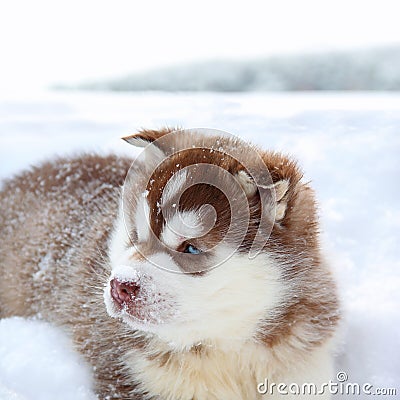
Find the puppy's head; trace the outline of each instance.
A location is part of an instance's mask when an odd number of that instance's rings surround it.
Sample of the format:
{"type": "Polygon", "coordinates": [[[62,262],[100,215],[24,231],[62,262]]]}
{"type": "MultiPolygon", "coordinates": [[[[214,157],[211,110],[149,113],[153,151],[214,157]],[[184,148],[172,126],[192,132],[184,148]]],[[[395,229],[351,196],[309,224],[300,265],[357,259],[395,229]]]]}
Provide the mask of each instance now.
{"type": "Polygon", "coordinates": [[[304,259],[317,252],[316,226],[314,204],[310,190],[300,183],[301,174],[293,161],[279,154],[264,152],[238,139],[215,131],[193,130],[174,131],[166,129],[159,131],[143,131],[124,139],[132,144],[146,148],[132,165],[123,188],[120,211],[111,240],[109,256],[112,270],[104,295],[108,313],[114,317],[121,318],[135,330],[155,334],[175,348],[187,348],[200,342],[243,341],[254,338],[269,324],[273,326],[294,294],[292,285],[288,283],[290,271],[304,259]]]}

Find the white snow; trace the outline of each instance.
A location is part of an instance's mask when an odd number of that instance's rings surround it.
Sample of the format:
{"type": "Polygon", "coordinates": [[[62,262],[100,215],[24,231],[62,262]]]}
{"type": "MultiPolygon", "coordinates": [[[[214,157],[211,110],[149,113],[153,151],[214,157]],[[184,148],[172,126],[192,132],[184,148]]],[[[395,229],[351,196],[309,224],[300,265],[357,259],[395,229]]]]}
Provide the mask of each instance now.
{"type": "Polygon", "coordinates": [[[89,366],[85,364],[80,356],[72,350],[72,343],[62,331],[42,321],[27,320],[17,317],[0,320],[0,399],[31,400],[92,400],[96,398],[91,389],[91,378],[89,366]]]}
{"type": "MultiPolygon", "coordinates": [[[[397,387],[400,374],[400,250],[399,242],[400,212],[398,205],[400,164],[400,94],[369,93],[291,94],[240,94],[94,93],[31,93],[24,98],[0,99],[0,178],[8,177],[23,168],[55,154],[64,154],[79,151],[114,151],[134,155],[139,151],[119,139],[142,127],[156,128],[166,125],[215,128],[224,130],[268,148],[292,154],[304,168],[306,181],[311,179],[319,200],[322,223],[322,240],[326,255],[333,267],[340,285],[346,319],[344,324],[342,345],[337,360],[337,371],[346,371],[351,382],[370,383],[377,387],[397,387]]],[[[69,341],[54,328],[42,323],[14,318],[0,322],[0,399],[91,399],[90,380],[86,372],[81,375],[82,366],[69,341]]]]}

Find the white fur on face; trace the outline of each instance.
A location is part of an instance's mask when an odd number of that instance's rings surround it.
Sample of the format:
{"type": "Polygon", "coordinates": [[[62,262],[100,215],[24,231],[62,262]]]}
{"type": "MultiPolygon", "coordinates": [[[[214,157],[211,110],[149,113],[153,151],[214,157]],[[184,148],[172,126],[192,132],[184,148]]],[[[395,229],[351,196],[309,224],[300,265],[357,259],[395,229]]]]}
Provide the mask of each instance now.
{"type": "Polygon", "coordinates": [[[187,179],[187,174],[185,168],[175,173],[168,181],[163,191],[161,199],[161,205],[164,206],[168,202],[175,198],[179,201],[179,195],[186,183],[187,179]]]}
{"type": "Polygon", "coordinates": [[[201,225],[200,217],[198,212],[193,211],[186,211],[182,212],[176,212],[171,218],[167,219],[166,223],[163,229],[161,236],[161,240],[169,247],[174,249],[178,247],[182,242],[189,238],[193,238],[201,236],[203,229],[201,225]]]}
{"type": "Polygon", "coordinates": [[[170,324],[160,327],[155,331],[163,340],[171,344],[178,349],[187,348],[202,341],[215,343],[222,342],[241,342],[251,339],[256,333],[258,324],[263,320],[273,319],[276,308],[281,304],[286,293],[285,287],[282,282],[278,266],[265,256],[261,255],[252,261],[245,255],[235,254],[217,268],[211,270],[203,276],[198,277],[182,274],[177,275],[166,272],[162,279],[168,281],[173,293],[179,312],[179,317],[170,324]]]}
{"type": "Polygon", "coordinates": [[[144,242],[148,240],[150,235],[150,210],[147,199],[143,196],[138,202],[136,210],[136,226],[138,238],[138,242],[144,242]]]}
{"type": "Polygon", "coordinates": [[[149,256],[149,260],[135,261],[132,256],[135,250],[131,248],[121,253],[115,241],[125,236],[117,230],[125,228],[118,223],[110,248],[112,272],[110,280],[115,277],[125,280],[139,282],[149,301],[143,305],[149,315],[148,321],[138,321],[116,309],[110,294],[110,285],[106,287],[104,297],[109,314],[114,317],[121,317],[133,329],[152,332],[175,349],[186,349],[200,342],[238,341],[242,342],[253,338],[261,321],[267,321],[274,318],[276,308],[282,304],[286,295],[286,288],[281,278],[279,265],[264,253],[251,260],[245,255],[235,254],[218,267],[209,271],[203,276],[195,276],[188,274],[179,273],[179,268],[167,253],[162,252],[149,256]],[[156,265],[165,265],[169,271],[157,267],[156,265]]]}

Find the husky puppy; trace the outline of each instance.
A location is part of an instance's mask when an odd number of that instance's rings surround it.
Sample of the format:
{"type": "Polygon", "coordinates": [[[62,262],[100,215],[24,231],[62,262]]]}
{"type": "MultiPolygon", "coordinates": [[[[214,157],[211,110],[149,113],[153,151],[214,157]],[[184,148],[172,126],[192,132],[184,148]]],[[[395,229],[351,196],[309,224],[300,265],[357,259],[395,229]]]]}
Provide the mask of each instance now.
{"type": "MultiPolygon", "coordinates": [[[[60,158],[33,168],[5,182],[0,193],[0,316],[38,316],[64,328],[73,338],[77,348],[93,366],[97,395],[102,399],[222,400],[276,398],[280,393],[262,392],[263,383],[328,383],[333,373],[333,345],[339,319],[337,293],[331,273],[320,252],[315,201],[312,189],[301,181],[302,174],[294,161],[280,154],[261,150],[238,139],[211,131],[162,129],[157,131],[145,130],[124,139],[129,143],[146,148],[135,162],[123,157],[86,155],[69,159],[60,158]]],[[[302,397],[294,394],[295,399],[312,397],[307,393],[302,397]]]]}

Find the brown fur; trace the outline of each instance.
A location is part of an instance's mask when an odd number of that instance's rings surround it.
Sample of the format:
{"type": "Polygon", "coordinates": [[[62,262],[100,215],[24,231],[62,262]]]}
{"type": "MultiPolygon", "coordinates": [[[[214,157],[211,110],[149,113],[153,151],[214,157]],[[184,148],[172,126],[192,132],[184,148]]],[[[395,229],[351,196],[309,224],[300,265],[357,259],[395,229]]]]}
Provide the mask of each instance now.
{"type": "Polygon", "coordinates": [[[103,305],[103,288],[109,273],[107,262],[107,243],[113,221],[116,217],[120,189],[131,161],[125,158],[92,156],[88,155],[73,159],[59,159],[51,163],[45,163],[28,171],[5,183],[0,194],[1,215],[0,222],[1,241],[0,252],[0,317],[19,316],[28,317],[38,315],[65,328],[73,337],[77,347],[96,368],[97,390],[103,397],[131,399],[132,382],[127,382],[124,372],[115,356],[115,341],[127,348],[142,346],[141,341],[133,339],[124,324],[109,317],[103,305]],[[46,271],[41,276],[39,266],[46,254],[51,254],[46,271]]]}
{"type": "MultiPolygon", "coordinates": [[[[103,303],[103,289],[110,272],[107,249],[111,228],[117,216],[120,189],[131,161],[124,158],[85,155],[74,159],[59,159],[34,168],[4,183],[0,196],[0,275],[0,318],[18,315],[26,317],[38,315],[65,328],[73,337],[77,347],[95,368],[96,389],[102,399],[108,398],[133,399],[143,397],[132,394],[136,384],[124,365],[124,355],[133,350],[154,346],[155,340],[139,333],[134,334],[125,324],[108,316],[103,303]]],[[[262,157],[271,174],[273,184],[284,179],[289,181],[289,188],[282,201],[286,202],[286,212],[282,221],[275,224],[265,249],[275,256],[283,265],[285,278],[298,295],[282,305],[273,326],[260,324],[260,329],[254,340],[272,349],[293,338],[302,342],[305,352],[310,351],[332,335],[338,320],[338,306],[335,286],[328,270],[321,259],[318,238],[318,224],[312,190],[300,181],[302,175],[295,163],[283,155],[270,152],[262,152],[262,157]],[[302,337],[296,337],[299,328],[314,333],[308,342],[302,337]]],[[[200,161],[205,154],[200,150],[185,150],[173,156],[156,170],[153,185],[148,185],[152,227],[155,234],[159,235],[164,221],[157,215],[155,206],[167,181],[176,170],[200,161]]],[[[179,207],[189,209],[207,200],[218,210],[217,228],[210,232],[212,244],[218,242],[231,217],[227,211],[227,199],[216,189],[200,185],[186,192],[179,207]]],[[[239,250],[247,253],[254,238],[260,217],[260,196],[258,191],[248,199],[251,210],[251,220],[246,237],[239,250]]],[[[234,175],[244,167],[235,160],[217,151],[205,155],[204,162],[217,165],[234,175]]],[[[143,131],[131,137],[150,142],[169,133],[172,128],[159,131],[143,131]]],[[[159,358],[160,367],[166,366],[177,354],[153,351],[153,358],[159,358]]],[[[190,350],[199,357],[206,357],[207,353],[200,345],[190,350]]]]}
{"type": "MultiPolygon", "coordinates": [[[[334,283],[330,272],[321,258],[319,241],[318,221],[314,194],[309,185],[301,182],[302,173],[295,162],[282,154],[274,152],[267,152],[255,147],[250,147],[250,151],[258,152],[270,173],[273,183],[285,180],[289,180],[289,188],[283,199],[286,204],[284,219],[274,224],[270,237],[264,249],[277,257],[288,268],[285,272],[286,279],[301,295],[282,305],[281,312],[272,326],[264,327],[257,336],[259,340],[271,346],[285,342],[299,326],[309,326],[315,335],[313,341],[302,345],[310,350],[315,346],[320,344],[334,331],[339,319],[339,306],[334,283]]],[[[158,236],[165,221],[157,211],[156,203],[160,202],[165,185],[178,170],[197,163],[204,163],[216,165],[235,175],[245,168],[234,158],[217,150],[211,153],[202,149],[191,149],[175,152],[179,148],[174,141],[174,154],[166,159],[154,172],[147,188],[149,192],[148,200],[151,208],[151,221],[153,232],[158,236]]],[[[207,242],[214,245],[222,239],[230,222],[229,203],[220,190],[206,185],[196,185],[185,192],[179,205],[182,210],[189,210],[206,203],[211,204],[217,211],[218,216],[215,228],[207,236],[207,242]]],[[[251,213],[251,217],[247,234],[238,251],[248,252],[253,242],[260,218],[260,197],[258,191],[248,200],[251,213]]],[[[174,131],[167,128],[159,131],[145,130],[126,138],[128,142],[133,139],[140,139],[152,143],[174,131]]],[[[222,148],[233,149],[241,144],[230,139],[212,137],[202,140],[206,149],[213,147],[217,138],[222,148]]],[[[168,153],[170,144],[168,139],[155,144],[168,153]]],[[[257,168],[258,164],[251,162],[251,153],[245,157],[250,167],[257,168]]],[[[190,241],[196,245],[203,243],[201,238],[190,241]]],[[[185,132],[182,139],[188,140],[185,132]]]]}

